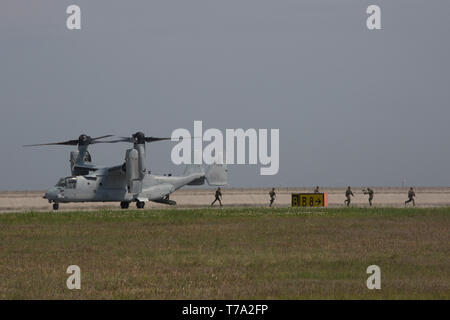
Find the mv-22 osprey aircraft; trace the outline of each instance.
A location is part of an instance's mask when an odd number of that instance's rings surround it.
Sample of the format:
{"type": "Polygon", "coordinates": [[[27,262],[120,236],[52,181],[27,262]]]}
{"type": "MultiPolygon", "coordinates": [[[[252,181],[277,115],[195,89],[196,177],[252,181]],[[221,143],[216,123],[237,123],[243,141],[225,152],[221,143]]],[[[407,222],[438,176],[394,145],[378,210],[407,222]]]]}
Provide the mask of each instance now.
{"type": "Polygon", "coordinates": [[[100,139],[111,137],[112,135],[93,138],[84,134],[80,135],[78,139],[61,142],[27,145],[25,146],[68,145],[77,145],[79,150],[70,152],[70,165],[72,176],[61,178],[56,185],[48,190],[43,197],[53,204],[53,209],[58,211],[59,203],[78,202],[119,202],[122,209],[128,208],[131,202],[136,202],[137,208],[144,208],[145,202],[150,201],[171,205],[176,205],[175,201],[169,199],[169,195],[178,189],[186,185],[202,185],[206,180],[210,186],[221,186],[227,184],[227,167],[222,161],[209,165],[187,165],[183,175],[178,177],[174,176],[156,175],[151,174],[147,171],[145,163],[146,157],[145,144],[165,140],[172,140],[170,138],[146,137],[142,132],[138,132],[129,137],[122,137],[118,140],[106,141],[100,139]],[[94,165],[88,149],[89,144],[104,143],[115,143],[117,142],[133,142],[133,148],[127,150],[124,163],[120,165],[109,167],[94,165]]]}

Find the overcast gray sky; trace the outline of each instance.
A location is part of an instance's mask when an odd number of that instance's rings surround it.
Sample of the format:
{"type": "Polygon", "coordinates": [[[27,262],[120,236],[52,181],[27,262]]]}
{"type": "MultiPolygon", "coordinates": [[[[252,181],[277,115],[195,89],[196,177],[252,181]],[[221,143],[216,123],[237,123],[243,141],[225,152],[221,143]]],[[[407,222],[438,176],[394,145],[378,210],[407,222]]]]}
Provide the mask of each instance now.
{"type": "MultiPolygon", "coordinates": [[[[59,141],[76,138],[81,133],[97,136],[106,134],[127,135],[140,129],[149,135],[168,136],[176,128],[193,129],[193,120],[203,120],[203,128],[280,128],[280,172],[274,176],[259,176],[259,166],[230,166],[229,180],[230,186],[293,186],[400,185],[403,178],[415,186],[450,185],[450,125],[450,42],[449,1],[398,0],[394,1],[328,0],[260,0],[60,1],[1,0],[0,5],[0,190],[44,189],[54,184],[58,178],[69,174],[69,147],[22,148],[22,144],[59,141]],[[382,11],[382,31],[369,31],[366,27],[366,9],[369,4],[378,4],[382,11]],[[82,30],[69,32],[66,27],[66,7],[74,3],[81,7],[82,30]]],[[[161,142],[150,145],[147,157],[148,167],[154,172],[180,173],[184,170],[173,165],[170,159],[171,143],[161,142]]],[[[127,144],[91,146],[94,162],[114,165],[122,163],[127,144]]]]}

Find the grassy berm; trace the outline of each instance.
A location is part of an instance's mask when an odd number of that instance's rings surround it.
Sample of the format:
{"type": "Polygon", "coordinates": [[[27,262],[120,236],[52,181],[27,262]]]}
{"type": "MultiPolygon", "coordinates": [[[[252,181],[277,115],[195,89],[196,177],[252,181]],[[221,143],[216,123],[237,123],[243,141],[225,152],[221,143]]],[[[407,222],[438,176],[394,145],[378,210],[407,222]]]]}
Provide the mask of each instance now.
{"type": "Polygon", "coordinates": [[[281,208],[205,209],[185,209],[23,213],[0,214],[0,299],[418,299],[450,299],[450,208],[405,209],[383,208],[307,209],[281,208]],[[81,290],[69,290],[66,286],[67,275],[66,270],[69,265],[78,265],[81,269],[81,290]],[[374,264],[381,268],[381,290],[370,290],[366,287],[367,267],[374,264]]]}

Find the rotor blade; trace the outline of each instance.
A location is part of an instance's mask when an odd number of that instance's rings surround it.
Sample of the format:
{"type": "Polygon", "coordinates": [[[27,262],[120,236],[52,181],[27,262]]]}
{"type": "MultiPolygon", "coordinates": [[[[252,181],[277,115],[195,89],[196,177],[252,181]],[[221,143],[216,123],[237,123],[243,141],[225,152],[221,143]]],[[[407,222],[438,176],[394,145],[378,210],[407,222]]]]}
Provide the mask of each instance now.
{"type": "Polygon", "coordinates": [[[114,140],[112,141],[94,141],[90,142],[90,144],[94,144],[105,143],[109,143],[124,142],[121,140],[114,140]]]}
{"type": "MultiPolygon", "coordinates": [[[[75,139],[62,142],[46,143],[42,144],[38,144],[24,145],[24,147],[34,146],[38,146],[57,145],[78,145],[80,142],[80,138],[76,139],[75,139]]],[[[85,144],[89,144],[98,143],[101,141],[96,141],[96,140],[109,137],[113,136],[111,135],[107,135],[99,137],[93,138],[88,137],[90,136],[83,135],[81,136],[86,137],[87,141],[84,141],[85,144]]]]}
{"type": "Polygon", "coordinates": [[[114,135],[106,135],[104,136],[92,138],[90,138],[89,144],[106,143],[108,143],[108,141],[97,141],[97,140],[105,138],[111,137],[114,135]]]}
{"type": "Polygon", "coordinates": [[[201,137],[186,137],[170,138],[164,137],[166,138],[151,137],[147,137],[145,138],[146,142],[152,142],[165,140],[178,141],[182,141],[184,139],[201,139],[201,137]]]}
{"type": "Polygon", "coordinates": [[[125,137],[121,136],[122,137],[118,137],[121,139],[116,141],[131,142],[135,141],[134,140],[133,137],[125,137]]]}
{"type": "Polygon", "coordinates": [[[37,144],[23,145],[23,147],[38,146],[55,145],[77,145],[78,143],[78,139],[76,140],[70,140],[63,142],[47,143],[41,144],[37,144]]]}
{"type": "Polygon", "coordinates": [[[163,137],[145,137],[145,141],[149,143],[152,142],[167,140],[172,140],[171,138],[163,137]]]}
{"type": "Polygon", "coordinates": [[[112,137],[114,135],[106,135],[104,136],[92,138],[90,139],[92,140],[96,140],[104,138],[112,137]]]}
{"type": "MultiPolygon", "coordinates": [[[[180,141],[183,139],[182,137],[175,139],[170,138],[172,137],[145,137],[144,140],[148,143],[166,140],[176,141],[180,141]]],[[[106,141],[94,142],[92,143],[112,143],[125,142],[134,143],[135,141],[133,137],[119,137],[119,139],[106,141]]],[[[191,139],[202,138],[200,137],[190,137],[188,138],[185,139],[191,139]]]]}
{"type": "Polygon", "coordinates": [[[133,142],[133,139],[128,137],[120,137],[120,139],[114,140],[105,141],[101,141],[101,143],[110,143],[127,142],[133,142]]]}

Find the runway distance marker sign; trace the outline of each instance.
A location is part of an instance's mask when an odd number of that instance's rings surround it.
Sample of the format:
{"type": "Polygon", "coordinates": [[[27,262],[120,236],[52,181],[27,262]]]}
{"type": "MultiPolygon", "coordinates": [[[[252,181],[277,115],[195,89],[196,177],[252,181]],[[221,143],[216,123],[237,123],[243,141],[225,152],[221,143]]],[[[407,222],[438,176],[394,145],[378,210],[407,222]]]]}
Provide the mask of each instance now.
{"type": "Polygon", "coordinates": [[[291,194],[292,198],[291,203],[292,207],[327,207],[328,205],[328,194],[326,193],[293,193],[291,194]]]}

